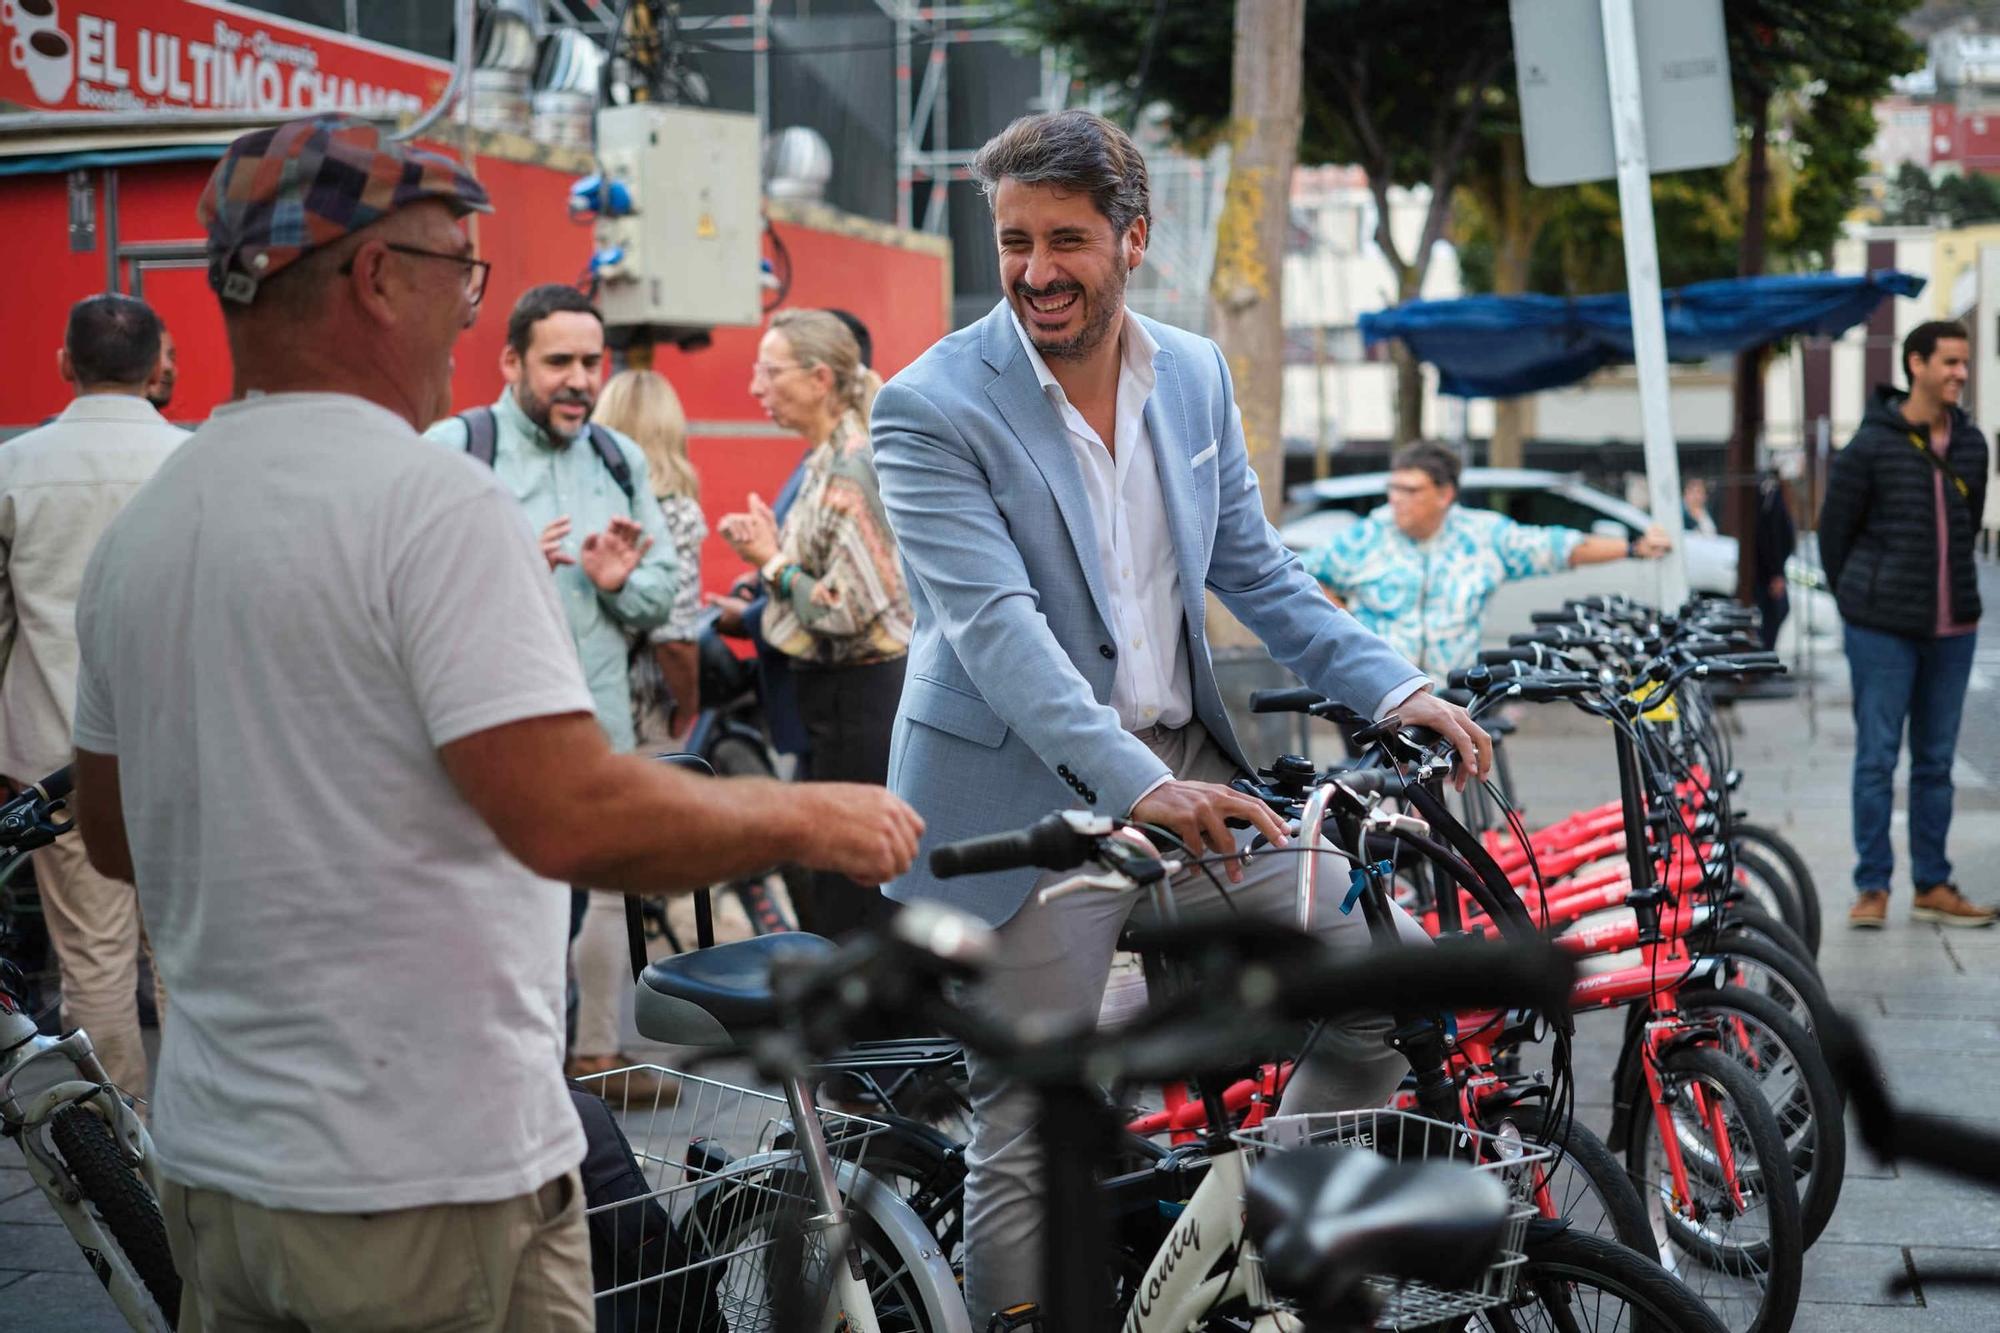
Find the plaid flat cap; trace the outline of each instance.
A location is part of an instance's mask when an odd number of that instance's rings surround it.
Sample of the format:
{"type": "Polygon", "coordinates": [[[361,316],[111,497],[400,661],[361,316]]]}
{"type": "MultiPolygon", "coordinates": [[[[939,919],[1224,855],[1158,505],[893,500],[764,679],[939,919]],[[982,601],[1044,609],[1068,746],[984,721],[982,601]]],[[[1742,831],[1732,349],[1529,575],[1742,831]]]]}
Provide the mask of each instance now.
{"type": "Polygon", "coordinates": [[[326,114],[248,133],[235,140],[214,169],[197,204],[197,218],[206,230],[209,283],[224,300],[249,305],[259,283],[310,252],[373,223],[399,209],[424,200],[439,200],[460,214],[492,211],[488,192],[463,166],[445,156],[384,138],[379,126],[356,117],[326,114]]]}

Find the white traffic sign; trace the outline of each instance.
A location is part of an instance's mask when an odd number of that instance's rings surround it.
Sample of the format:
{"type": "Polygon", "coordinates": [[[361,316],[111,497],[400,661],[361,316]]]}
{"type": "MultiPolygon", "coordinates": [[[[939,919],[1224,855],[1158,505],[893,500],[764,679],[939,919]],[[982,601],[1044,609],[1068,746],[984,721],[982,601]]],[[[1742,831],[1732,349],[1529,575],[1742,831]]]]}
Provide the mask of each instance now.
{"type": "MultiPolygon", "coordinates": [[[[1618,175],[1601,0],[1510,0],[1528,179],[1543,187],[1611,179],[1618,175]]],[[[1734,160],[1738,151],[1722,0],[1633,0],[1648,166],[1654,174],[1724,165],[1734,160]]]]}

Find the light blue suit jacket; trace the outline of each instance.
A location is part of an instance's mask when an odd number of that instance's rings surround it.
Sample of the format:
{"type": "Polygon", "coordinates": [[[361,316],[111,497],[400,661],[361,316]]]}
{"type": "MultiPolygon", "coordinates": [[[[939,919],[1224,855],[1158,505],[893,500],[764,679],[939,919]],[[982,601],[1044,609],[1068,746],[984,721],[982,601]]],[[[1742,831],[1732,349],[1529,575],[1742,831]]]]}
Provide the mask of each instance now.
{"type": "MultiPolygon", "coordinates": [[[[889,785],[927,821],[924,846],[914,870],[884,888],[892,899],[941,899],[998,926],[1019,910],[1037,875],[1032,869],[938,881],[927,872],[928,849],[945,842],[1012,829],[1068,805],[1121,817],[1167,770],[1146,745],[1124,730],[1109,701],[1117,663],[1110,604],[1085,486],[1059,414],[1042,390],[1004,302],[982,321],[946,337],[883,388],[873,408],[872,435],[882,493],[908,569],[916,622],[890,756],[889,785]]],[[[1158,341],[1157,382],[1145,412],[1179,572],[1196,719],[1240,765],[1245,761],[1219,695],[1205,639],[1207,588],[1306,684],[1363,713],[1372,713],[1392,688],[1423,680],[1417,670],[1327,600],[1265,519],[1223,356],[1210,340],[1129,313],[1158,341]]]]}

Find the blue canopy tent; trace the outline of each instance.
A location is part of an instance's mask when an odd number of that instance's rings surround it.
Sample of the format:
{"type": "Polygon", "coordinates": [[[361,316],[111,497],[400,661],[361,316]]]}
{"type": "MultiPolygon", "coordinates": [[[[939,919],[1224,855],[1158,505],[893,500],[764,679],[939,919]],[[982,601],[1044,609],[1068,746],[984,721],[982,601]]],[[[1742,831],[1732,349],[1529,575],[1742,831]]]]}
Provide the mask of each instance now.
{"type": "MultiPolygon", "coordinates": [[[[1441,392],[1462,397],[1509,397],[1577,382],[1603,366],[1633,359],[1629,297],[1620,292],[1575,299],[1543,295],[1477,296],[1451,300],[1412,302],[1361,316],[1360,328],[1368,345],[1402,337],[1418,358],[1439,368],[1441,392]]],[[[1880,270],[1858,277],[1822,274],[1765,276],[1698,283],[1663,293],[1668,355],[1673,360],[1696,360],[1735,352],[1793,334],[1835,336],[1865,319],[1885,296],[1915,297],[1926,280],[1897,270],[1880,270]]]]}

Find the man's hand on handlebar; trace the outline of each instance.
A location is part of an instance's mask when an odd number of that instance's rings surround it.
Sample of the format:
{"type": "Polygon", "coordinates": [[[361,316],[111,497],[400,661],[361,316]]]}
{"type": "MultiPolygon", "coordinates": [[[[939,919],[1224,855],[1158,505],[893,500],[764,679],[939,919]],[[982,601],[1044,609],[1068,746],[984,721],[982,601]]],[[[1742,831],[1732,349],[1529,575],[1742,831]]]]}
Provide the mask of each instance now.
{"type": "Polygon", "coordinates": [[[802,816],[805,835],[796,855],[799,862],[810,868],[830,870],[866,885],[878,885],[902,875],[913,863],[924,828],[922,819],[906,803],[883,788],[864,784],[807,782],[795,786],[794,804],[802,816]]]}
{"type": "MultiPolygon", "coordinates": [[[[1236,852],[1236,840],[1227,820],[1240,820],[1257,829],[1275,847],[1286,847],[1290,840],[1283,824],[1265,804],[1226,786],[1202,782],[1169,780],[1146,795],[1134,806],[1130,817],[1133,822],[1156,824],[1171,831],[1192,851],[1228,854],[1236,852]]],[[[1242,864],[1233,859],[1224,866],[1231,883],[1242,882],[1242,864]]]]}
{"type": "Polygon", "coordinates": [[[1455,789],[1462,791],[1473,776],[1484,780],[1490,772],[1492,760],[1492,742],[1487,733],[1476,724],[1462,707],[1437,698],[1428,684],[1396,706],[1395,711],[1404,724],[1426,727],[1450,743],[1458,755],[1459,763],[1452,778],[1455,789]]]}

